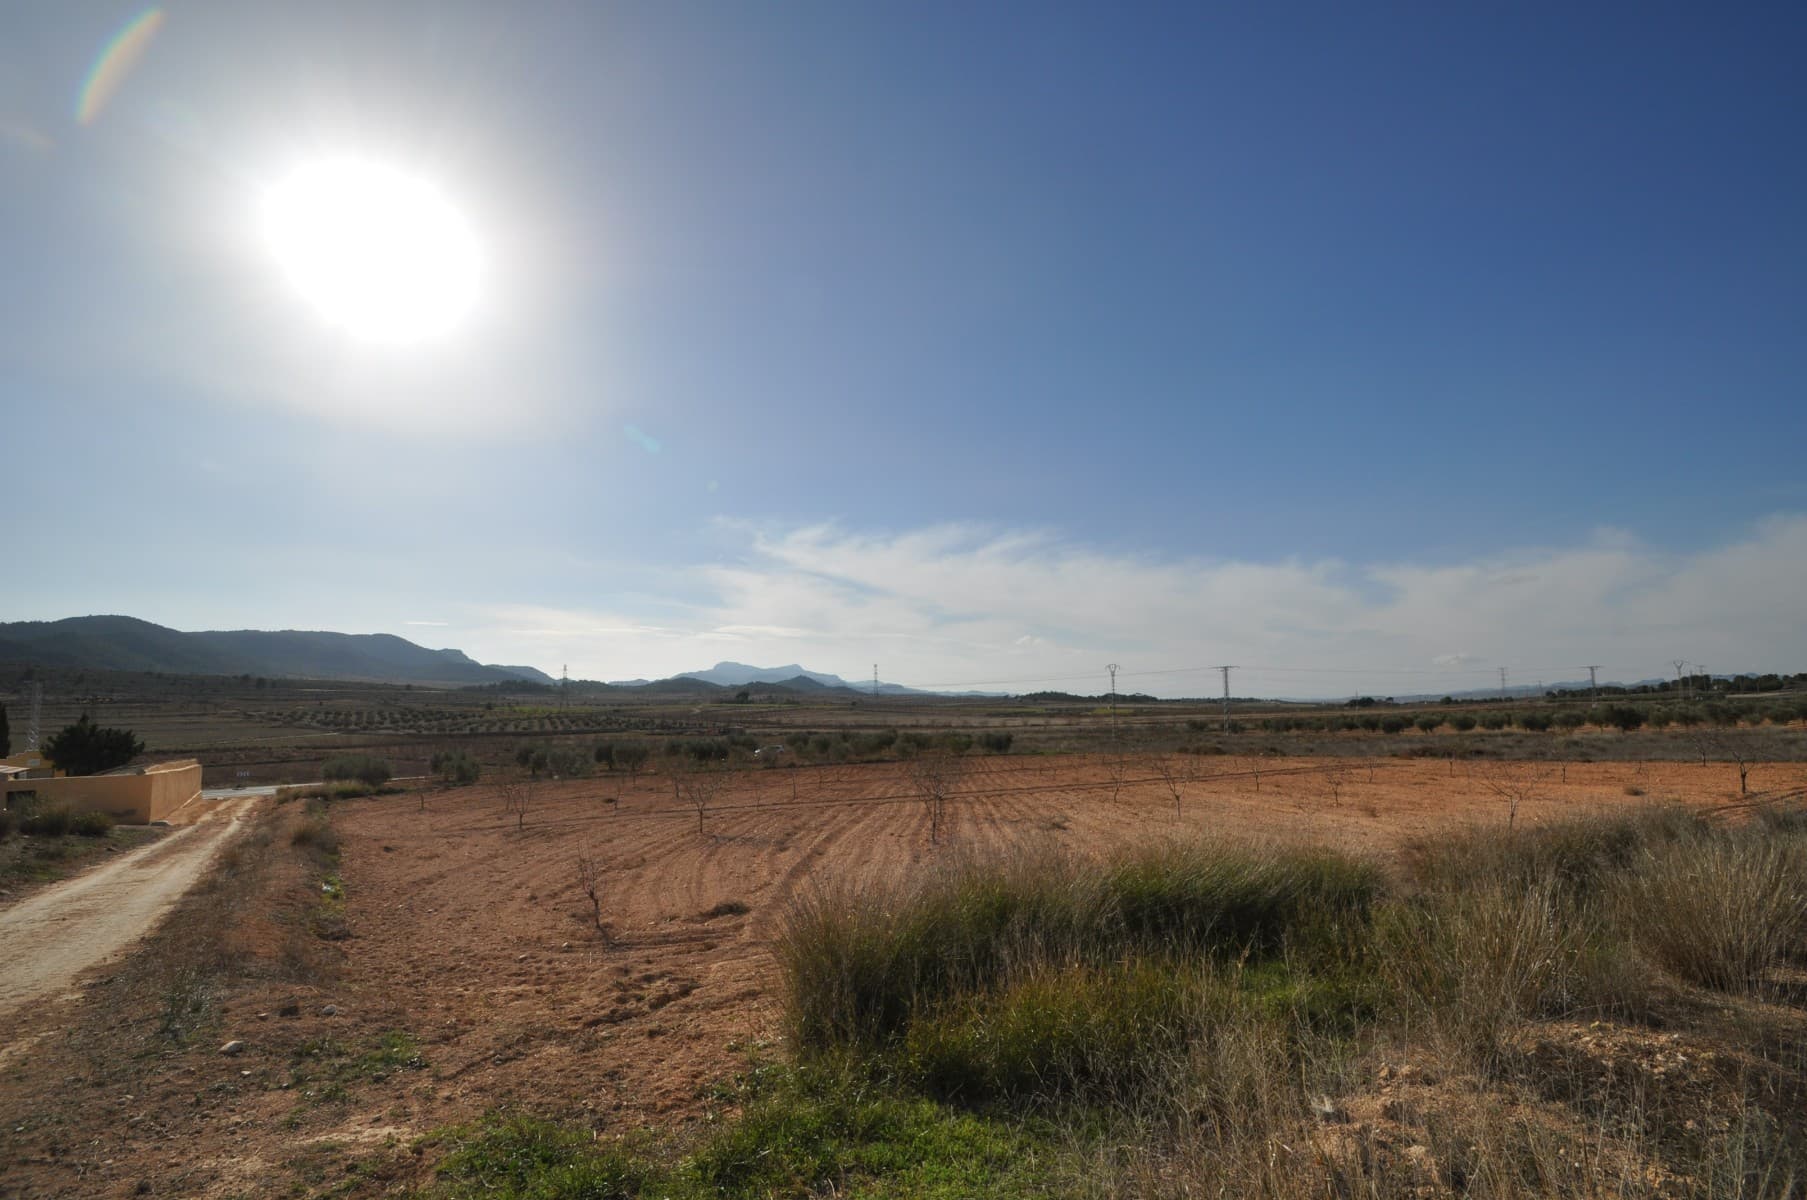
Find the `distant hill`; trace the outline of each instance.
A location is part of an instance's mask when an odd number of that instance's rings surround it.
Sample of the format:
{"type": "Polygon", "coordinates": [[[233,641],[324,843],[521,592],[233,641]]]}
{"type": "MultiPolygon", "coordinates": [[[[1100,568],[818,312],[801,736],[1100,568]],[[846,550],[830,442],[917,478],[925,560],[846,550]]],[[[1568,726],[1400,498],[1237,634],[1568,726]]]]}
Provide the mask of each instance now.
{"type": "Polygon", "coordinates": [[[321,631],[262,631],[254,630],[183,632],[127,616],[88,616],[48,622],[0,623],[0,660],[59,667],[217,675],[242,675],[392,682],[471,684],[523,679],[551,683],[550,677],[532,668],[485,666],[456,649],[433,650],[389,634],[349,634],[321,631]]]}
{"type": "Polygon", "coordinates": [[[797,664],[767,668],[762,668],[731,661],[722,661],[707,670],[682,673],[674,678],[689,678],[728,687],[740,687],[755,683],[777,684],[790,682],[799,678],[824,687],[837,688],[848,688],[853,686],[837,675],[809,671],[797,664]]]}
{"type": "MultiPolygon", "coordinates": [[[[675,689],[687,683],[710,684],[720,688],[735,689],[758,684],[802,692],[825,690],[841,690],[855,695],[868,696],[875,694],[872,681],[851,682],[835,674],[809,670],[796,663],[774,667],[759,667],[732,661],[723,661],[706,670],[687,672],[662,680],[637,679],[612,681],[608,687],[675,689]]],[[[936,692],[910,688],[903,685],[880,681],[876,689],[877,694],[889,696],[933,696],[996,697],[1003,693],[973,692],[936,692]]]]}
{"type": "Polygon", "coordinates": [[[542,670],[531,666],[515,665],[498,665],[492,665],[492,669],[508,673],[518,678],[544,684],[555,684],[559,681],[542,670]]]}

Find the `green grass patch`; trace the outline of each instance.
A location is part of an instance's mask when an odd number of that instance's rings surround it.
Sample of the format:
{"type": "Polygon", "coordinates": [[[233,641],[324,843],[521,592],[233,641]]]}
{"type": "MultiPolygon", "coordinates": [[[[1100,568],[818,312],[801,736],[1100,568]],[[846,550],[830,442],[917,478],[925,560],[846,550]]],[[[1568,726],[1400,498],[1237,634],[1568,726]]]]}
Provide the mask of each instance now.
{"type": "Polygon", "coordinates": [[[348,1044],[330,1037],[309,1040],[297,1048],[290,1057],[289,1082],[299,1093],[304,1102],[329,1103],[349,1099],[349,1088],[364,1083],[379,1082],[401,1071],[425,1069],[426,1064],[416,1040],[404,1032],[389,1030],[371,1041],[348,1044]]]}
{"type": "Polygon", "coordinates": [[[1043,1197],[1067,1194],[1067,1154],[1049,1126],[970,1113],[889,1087],[856,1070],[766,1067],[755,1071],[727,1092],[733,1113],[692,1143],[599,1142],[587,1131],[522,1114],[500,1114],[425,1138],[421,1148],[446,1147],[422,1200],[630,1200],[634,1198],[760,1200],[776,1196],[907,1197],[936,1200],[976,1197],[1043,1197]]]}

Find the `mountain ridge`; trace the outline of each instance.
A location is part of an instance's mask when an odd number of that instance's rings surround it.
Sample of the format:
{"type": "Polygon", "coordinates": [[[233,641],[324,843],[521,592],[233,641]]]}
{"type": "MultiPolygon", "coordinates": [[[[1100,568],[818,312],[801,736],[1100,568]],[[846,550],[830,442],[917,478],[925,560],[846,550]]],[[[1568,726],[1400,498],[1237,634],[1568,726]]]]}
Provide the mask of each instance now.
{"type": "Polygon", "coordinates": [[[47,666],[207,675],[238,675],[380,682],[471,684],[526,680],[551,683],[551,677],[532,668],[487,666],[471,659],[459,649],[429,649],[392,634],[349,634],[326,631],[282,630],[231,630],[181,631],[124,615],[94,615],[57,620],[0,623],[0,660],[35,663],[47,666]]]}

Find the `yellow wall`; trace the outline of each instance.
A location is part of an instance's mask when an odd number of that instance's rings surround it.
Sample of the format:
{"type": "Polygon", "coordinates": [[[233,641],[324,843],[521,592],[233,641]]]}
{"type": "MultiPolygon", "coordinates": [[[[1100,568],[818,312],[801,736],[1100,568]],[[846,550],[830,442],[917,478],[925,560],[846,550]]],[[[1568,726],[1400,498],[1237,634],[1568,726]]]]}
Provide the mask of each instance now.
{"type": "Polygon", "coordinates": [[[104,811],[125,823],[144,824],[165,818],[201,792],[202,767],[194,760],[183,760],[150,765],[132,774],[18,780],[0,785],[6,793],[35,791],[37,808],[67,808],[73,812],[104,811]]]}

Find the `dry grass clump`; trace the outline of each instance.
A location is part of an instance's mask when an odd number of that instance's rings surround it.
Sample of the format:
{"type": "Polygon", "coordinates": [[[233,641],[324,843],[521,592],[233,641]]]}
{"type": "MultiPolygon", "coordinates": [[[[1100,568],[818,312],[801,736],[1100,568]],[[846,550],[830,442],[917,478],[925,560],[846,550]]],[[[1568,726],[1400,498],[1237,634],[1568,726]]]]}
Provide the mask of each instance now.
{"type": "Polygon", "coordinates": [[[1142,958],[1182,962],[1230,961],[1275,954],[1293,932],[1362,921],[1381,888],[1380,872],[1369,866],[1323,852],[1257,851],[1210,846],[1172,846],[1104,862],[1045,853],[1021,853],[997,862],[966,861],[893,889],[846,884],[807,894],[792,905],[777,945],[787,1009],[795,1041],[805,1048],[893,1043],[917,1017],[952,999],[997,993],[1053,970],[1108,967],[1142,958]]]}
{"type": "MultiPolygon", "coordinates": [[[[1112,860],[1029,854],[961,863],[897,887],[832,886],[795,904],[778,943],[787,1014],[804,1062],[854,1060],[892,1086],[979,1114],[1039,1113],[1088,1164],[1071,1190],[1094,1196],[1799,1196],[1807,1175],[1807,1067],[1799,1020],[1705,1059],[1745,1065],[1675,1077],[1638,1056],[1703,1007],[1690,988],[1789,999],[1787,966],[1807,962],[1807,817],[1770,812],[1736,829],[1660,805],[1629,814],[1585,815],[1539,828],[1489,829],[1416,847],[1391,883],[1372,866],[1332,854],[1175,845],[1112,860]],[[1379,1123],[1344,1124],[1377,1053],[1433,1061],[1449,1079],[1404,1107],[1381,1105],[1379,1123]],[[1608,1051],[1526,1052],[1524,1033],[1536,1029],[1614,1030],[1608,1051]]],[[[1729,1026],[1717,1019],[1695,1037],[1724,1039],[1729,1026]]]]}
{"type": "Polygon", "coordinates": [[[1796,837],[1779,838],[1762,829],[1651,848],[1619,889],[1623,923],[1634,932],[1638,945],[1657,963],[1685,981],[1730,992],[1756,989],[1784,962],[1807,960],[1807,840],[1796,837]]]}

